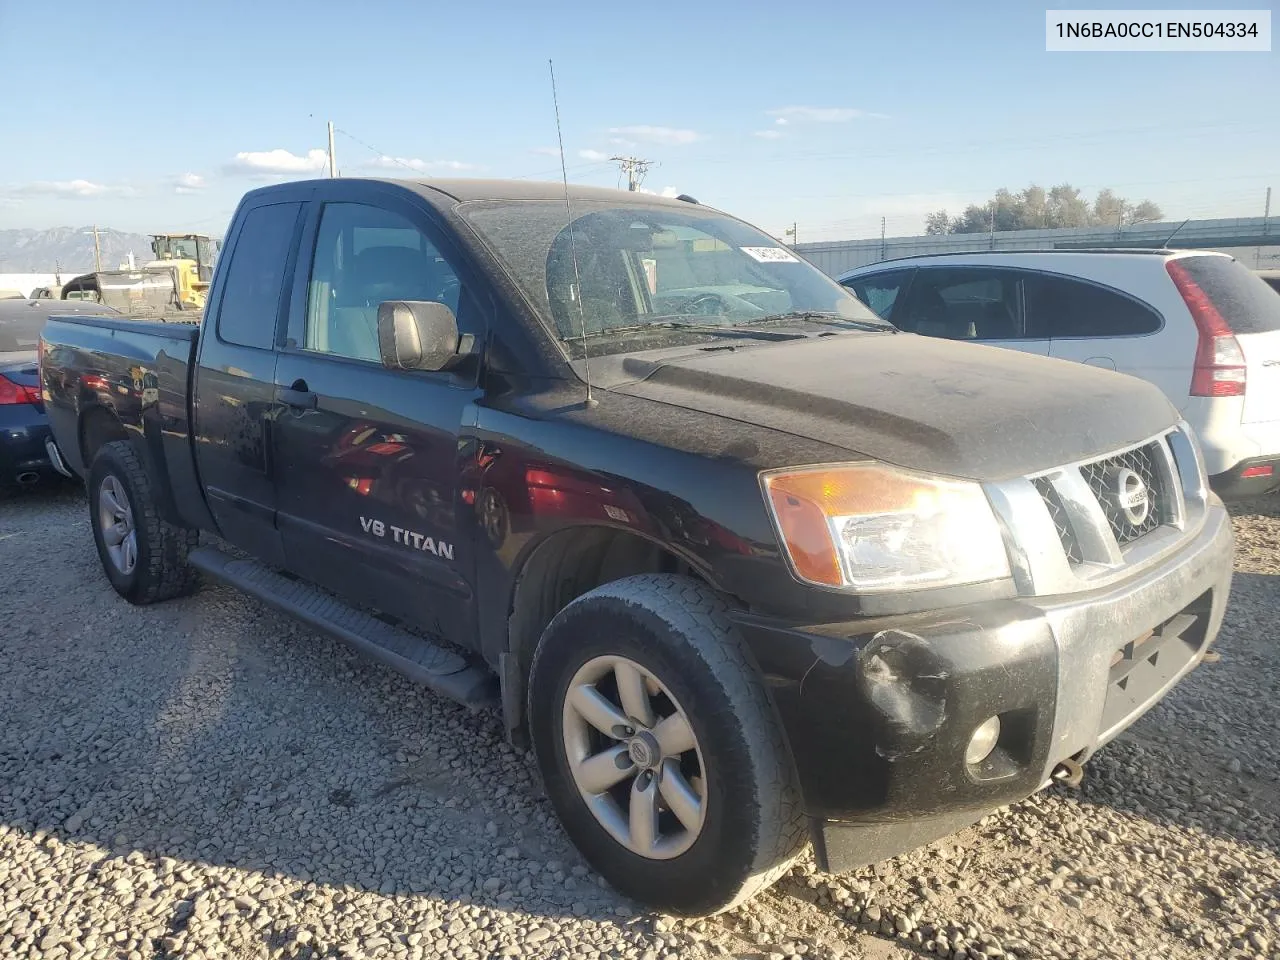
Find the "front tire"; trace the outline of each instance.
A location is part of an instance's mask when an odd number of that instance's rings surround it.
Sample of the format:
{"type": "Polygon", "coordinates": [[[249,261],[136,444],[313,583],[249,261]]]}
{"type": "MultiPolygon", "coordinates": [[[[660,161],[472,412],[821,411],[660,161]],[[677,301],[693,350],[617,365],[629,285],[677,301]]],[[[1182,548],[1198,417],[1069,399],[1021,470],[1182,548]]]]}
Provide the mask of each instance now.
{"type": "Polygon", "coordinates": [[[161,518],[152,494],[152,481],[137,452],[128,441],[113,441],[103,445],[93,459],[87,483],[91,526],[103,569],[116,592],[132,604],[145,605],[184,595],[192,591],[198,583],[196,572],[187,562],[187,554],[198,545],[198,531],[173,525],[161,518]]]}
{"type": "Polygon", "coordinates": [[[748,660],[720,598],[707,587],[686,577],[654,574],[629,577],[599,587],[568,604],[545,630],[530,671],[528,715],[535,754],[547,792],[570,838],[596,870],[619,891],[647,905],[675,914],[703,916],[729,910],[768,886],[788,868],[806,844],[806,830],[794,766],[778,718],[757,669],[748,660]]]}

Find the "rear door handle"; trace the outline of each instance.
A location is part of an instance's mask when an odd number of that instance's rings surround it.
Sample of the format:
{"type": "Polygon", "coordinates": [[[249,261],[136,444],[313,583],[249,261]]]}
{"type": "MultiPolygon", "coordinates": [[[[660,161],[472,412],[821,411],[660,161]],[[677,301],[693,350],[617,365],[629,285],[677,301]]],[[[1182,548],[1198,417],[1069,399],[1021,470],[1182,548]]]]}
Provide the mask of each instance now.
{"type": "Polygon", "coordinates": [[[280,391],[280,399],[284,404],[297,409],[314,409],[317,405],[317,394],[307,389],[305,382],[297,380],[291,387],[280,391]]]}

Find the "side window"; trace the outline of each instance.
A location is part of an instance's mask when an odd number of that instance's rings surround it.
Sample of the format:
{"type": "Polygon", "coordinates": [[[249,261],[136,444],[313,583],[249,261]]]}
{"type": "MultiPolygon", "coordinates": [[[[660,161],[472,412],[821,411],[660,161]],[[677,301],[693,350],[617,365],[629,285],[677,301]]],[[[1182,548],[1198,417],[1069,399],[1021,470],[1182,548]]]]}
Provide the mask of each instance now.
{"type": "MultiPolygon", "coordinates": [[[[358,203],[328,203],[322,211],[308,288],[305,349],[379,363],[377,316],[379,303],[390,300],[435,301],[445,304],[458,315],[461,291],[457,274],[424,233],[405,217],[389,210],[358,203]]],[[[471,332],[466,329],[465,318],[460,318],[460,332],[471,332]]]]}
{"type": "Polygon", "coordinates": [[[1070,278],[1044,275],[1027,275],[1025,289],[1028,328],[1041,338],[1096,338],[1146,335],[1154,332],[1161,327],[1161,318],[1154,310],[1135,300],[1100,286],[1070,278]]]}
{"type": "Polygon", "coordinates": [[[880,317],[887,321],[891,320],[893,309],[906,285],[912,271],[908,270],[898,270],[867,276],[863,276],[847,279],[844,283],[862,302],[880,317]]]}
{"type": "Polygon", "coordinates": [[[980,268],[922,268],[917,271],[904,307],[894,315],[894,323],[901,328],[922,335],[961,340],[996,340],[1019,339],[1025,336],[1023,318],[1021,284],[1017,275],[1008,271],[980,268]]]}
{"type": "Polygon", "coordinates": [[[262,349],[272,349],[286,265],[300,204],[296,203],[281,203],[254,208],[247,213],[228,267],[217,319],[217,333],[222,340],[234,344],[262,349]]]}

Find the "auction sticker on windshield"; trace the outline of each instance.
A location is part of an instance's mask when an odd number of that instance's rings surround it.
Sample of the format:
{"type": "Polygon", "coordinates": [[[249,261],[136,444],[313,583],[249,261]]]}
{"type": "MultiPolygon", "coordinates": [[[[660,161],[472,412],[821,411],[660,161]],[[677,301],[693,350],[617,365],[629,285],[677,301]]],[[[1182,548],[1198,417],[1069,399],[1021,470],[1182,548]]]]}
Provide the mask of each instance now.
{"type": "Polygon", "coordinates": [[[785,249],[776,247],[741,247],[741,251],[759,262],[766,263],[799,262],[798,258],[785,249]]]}

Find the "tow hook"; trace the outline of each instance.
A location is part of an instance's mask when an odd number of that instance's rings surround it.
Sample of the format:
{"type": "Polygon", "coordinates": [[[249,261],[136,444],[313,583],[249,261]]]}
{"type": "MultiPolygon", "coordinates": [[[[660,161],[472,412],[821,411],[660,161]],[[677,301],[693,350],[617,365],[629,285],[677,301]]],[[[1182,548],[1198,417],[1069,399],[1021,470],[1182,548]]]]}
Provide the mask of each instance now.
{"type": "Polygon", "coordinates": [[[1073,759],[1068,758],[1061,761],[1056,765],[1051,775],[1052,780],[1063,783],[1070,787],[1075,788],[1080,786],[1084,775],[1084,769],[1082,765],[1073,759]]]}

